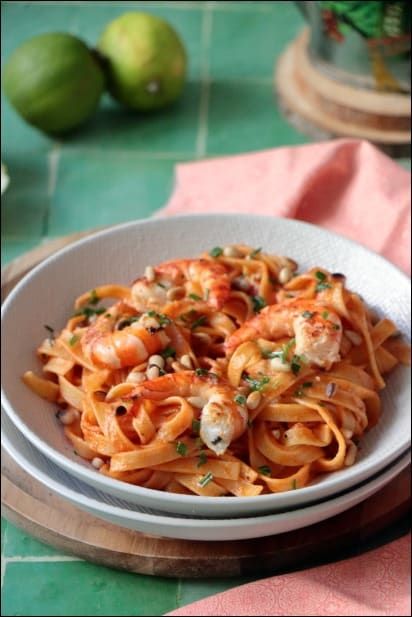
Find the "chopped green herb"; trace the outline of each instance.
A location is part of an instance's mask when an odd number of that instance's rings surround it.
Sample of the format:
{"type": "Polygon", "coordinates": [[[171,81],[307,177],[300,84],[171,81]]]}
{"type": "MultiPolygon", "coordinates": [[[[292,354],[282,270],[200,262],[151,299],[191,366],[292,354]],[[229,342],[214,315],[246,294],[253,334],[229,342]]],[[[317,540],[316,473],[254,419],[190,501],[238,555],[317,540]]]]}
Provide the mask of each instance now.
{"type": "Polygon", "coordinates": [[[323,313],[322,311],[322,318],[327,319],[328,319],[329,315],[329,312],[328,311],[324,311],[323,313]]]}
{"type": "Polygon", "coordinates": [[[182,442],[178,441],[176,444],[176,452],[181,456],[186,456],[188,450],[187,445],[182,442]]]}
{"type": "Polygon", "coordinates": [[[153,310],[149,310],[147,313],[148,316],[156,318],[160,325],[161,326],[163,327],[167,325],[171,324],[171,319],[165,315],[161,313],[159,313],[153,310]]]}
{"type": "Polygon", "coordinates": [[[340,330],[340,325],[338,324],[333,324],[333,329],[336,330],[340,330]]]}
{"type": "Polygon", "coordinates": [[[266,302],[264,298],[258,295],[256,296],[252,296],[251,298],[253,305],[253,309],[255,313],[259,312],[266,306],[266,302]]]}
{"type": "Polygon", "coordinates": [[[167,286],[159,282],[155,283],[160,287],[164,289],[167,289],[167,286]]]}
{"type": "Polygon", "coordinates": [[[242,395],[239,395],[235,396],[234,400],[237,404],[242,405],[246,404],[246,397],[242,395]]]}
{"type": "Polygon", "coordinates": [[[199,454],[197,465],[197,467],[199,467],[207,463],[208,459],[208,458],[205,452],[203,451],[202,450],[199,454]]]}
{"type": "Polygon", "coordinates": [[[69,341],[69,345],[72,346],[74,346],[79,340],[79,336],[74,334],[75,335],[72,335],[69,341]]]}
{"type": "Polygon", "coordinates": [[[305,389],[311,387],[313,384],[313,382],[303,382],[295,392],[294,395],[300,397],[305,395],[305,389]]]}
{"type": "Polygon", "coordinates": [[[213,480],[213,474],[210,472],[209,472],[206,474],[199,480],[198,485],[202,488],[204,488],[209,482],[213,480]]]}
{"type": "Polygon", "coordinates": [[[50,326],[48,325],[44,325],[44,327],[48,332],[49,333],[47,338],[50,344],[53,345],[55,340],[55,333],[54,329],[50,326]]]}
{"type": "Polygon", "coordinates": [[[255,249],[250,253],[249,257],[252,259],[253,259],[262,251],[262,247],[258,247],[260,248],[255,249]]]}
{"type": "Polygon", "coordinates": [[[104,317],[109,318],[111,317],[111,314],[109,313],[105,313],[104,317]]]}
{"type": "Polygon", "coordinates": [[[196,294],[192,293],[189,294],[189,298],[190,298],[195,301],[200,301],[202,298],[196,294]]]}
{"type": "Polygon", "coordinates": [[[210,256],[215,258],[221,256],[223,253],[223,249],[220,247],[214,247],[209,253],[210,256]]]}
{"type": "Polygon", "coordinates": [[[315,290],[317,292],[321,291],[325,289],[331,288],[331,286],[330,284],[326,282],[324,283],[322,282],[317,284],[315,290]]]}
{"type": "Polygon", "coordinates": [[[296,355],[293,355],[291,362],[291,368],[292,372],[296,375],[300,372],[301,366],[301,356],[299,356],[295,354],[296,355]]]}
{"type": "Polygon", "coordinates": [[[258,466],[258,471],[261,475],[270,476],[271,476],[272,473],[270,467],[266,465],[264,465],[259,467],[258,466]]]}
{"type": "Polygon", "coordinates": [[[315,274],[315,276],[319,282],[322,282],[326,280],[326,275],[324,273],[320,271],[316,271],[315,274]]]}
{"type": "Polygon", "coordinates": [[[200,428],[200,421],[195,419],[193,419],[192,422],[192,432],[196,434],[199,434],[200,428]]]}
{"type": "Polygon", "coordinates": [[[207,320],[206,316],[202,316],[197,319],[191,324],[191,330],[193,330],[198,327],[204,324],[207,320]]]}
{"type": "Polygon", "coordinates": [[[221,436],[217,436],[216,438],[211,441],[212,445],[217,445],[221,440],[222,442],[222,438],[221,436]]]}
{"type": "Polygon", "coordinates": [[[282,350],[269,351],[263,350],[262,353],[262,357],[268,359],[279,358],[283,360],[283,355],[284,355],[282,350]]]}
{"type": "Polygon", "coordinates": [[[107,310],[103,307],[99,308],[94,308],[90,306],[86,306],[76,311],[73,316],[83,316],[87,318],[88,319],[93,316],[102,314],[107,310]]]}
{"type": "Polygon", "coordinates": [[[73,450],[73,453],[77,456],[79,456],[79,453],[75,450],[73,450]]]}
{"type": "Polygon", "coordinates": [[[186,323],[190,321],[191,318],[195,317],[198,313],[193,309],[191,309],[191,310],[187,312],[180,315],[180,319],[184,322],[186,323]]]}
{"type": "Polygon", "coordinates": [[[245,379],[248,383],[252,391],[259,391],[263,390],[266,385],[270,382],[270,378],[267,376],[263,376],[259,379],[256,379],[249,376],[245,376],[245,379]]]}
{"type": "Polygon", "coordinates": [[[303,312],[302,315],[304,318],[308,319],[312,318],[315,314],[316,313],[307,310],[303,312]]]}
{"type": "Polygon", "coordinates": [[[137,316],[131,316],[120,320],[117,324],[117,328],[118,330],[122,330],[130,325],[139,319],[137,316]]]}
{"type": "Polygon", "coordinates": [[[209,299],[210,291],[208,288],[205,291],[205,301],[207,301],[209,299]]]}
{"type": "Polygon", "coordinates": [[[170,357],[174,357],[176,355],[176,351],[174,348],[170,347],[166,347],[161,353],[160,355],[164,358],[166,359],[170,357]]]}
{"type": "Polygon", "coordinates": [[[100,302],[100,298],[99,298],[95,289],[93,289],[90,294],[89,300],[88,301],[90,305],[95,305],[99,303],[100,302]]]}
{"type": "Polygon", "coordinates": [[[296,490],[297,488],[297,483],[296,479],[293,479],[292,482],[291,486],[293,490],[296,490]]]}
{"type": "Polygon", "coordinates": [[[195,374],[198,376],[202,377],[203,376],[207,376],[209,375],[209,371],[207,369],[201,368],[196,368],[195,370],[195,374]]]}

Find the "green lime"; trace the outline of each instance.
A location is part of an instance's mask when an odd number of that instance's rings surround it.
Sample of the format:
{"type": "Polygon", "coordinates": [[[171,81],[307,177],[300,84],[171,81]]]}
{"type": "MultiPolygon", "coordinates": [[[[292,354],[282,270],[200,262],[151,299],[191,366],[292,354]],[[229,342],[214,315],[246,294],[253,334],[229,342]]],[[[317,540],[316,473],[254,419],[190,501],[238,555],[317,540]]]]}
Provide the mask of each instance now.
{"type": "Polygon", "coordinates": [[[105,28],[98,44],[98,49],[107,62],[108,87],[110,92],[115,99],[127,106],[135,109],[147,111],[156,109],[169,105],[178,98],[184,85],[186,69],[186,55],[184,47],[177,33],[167,22],[150,14],[138,12],[128,12],[113,21],[105,28]]]}
{"type": "Polygon", "coordinates": [[[95,111],[104,88],[104,73],[94,55],[81,40],[71,35],[63,33],[50,33],[31,38],[14,52],[5,66],[3,81],[4,91],[10,102],[26,121],[47,133],[55,134],[63,133],[80,125],[95,111]]]}

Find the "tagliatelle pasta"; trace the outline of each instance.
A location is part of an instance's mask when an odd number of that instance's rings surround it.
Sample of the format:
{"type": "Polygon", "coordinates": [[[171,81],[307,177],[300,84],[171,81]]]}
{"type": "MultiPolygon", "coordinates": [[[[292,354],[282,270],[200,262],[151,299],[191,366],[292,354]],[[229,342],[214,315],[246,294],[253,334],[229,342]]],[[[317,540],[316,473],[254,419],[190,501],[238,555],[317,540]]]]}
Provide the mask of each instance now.
{"type": "Polygon", "coordinates": [[[56,415],[78,456],[90,461],[97,472],[122,481],[152,489],[206,496],[249,496],[297,489],[307,485],[321,474],[330,473],[355,463],[360,439],[378,422],[381,414],[379,391],[385,386],[384,376],[400,363],[409,363],[410,351],[390,319],[376,317],[359,295],[347,289],[344,275],[316,267],[298,275],[295,261],[240,244],[215,248],[195,259],[183,259],[146,267],[145,274],[129,286],[105,285],[82,294],[74,303],[74,311],[59,334],[47,325],[48,335],[37,350],[44,367],[42,378],[28,370],[22,379],[37,394],[57,406],[56,415]]]}

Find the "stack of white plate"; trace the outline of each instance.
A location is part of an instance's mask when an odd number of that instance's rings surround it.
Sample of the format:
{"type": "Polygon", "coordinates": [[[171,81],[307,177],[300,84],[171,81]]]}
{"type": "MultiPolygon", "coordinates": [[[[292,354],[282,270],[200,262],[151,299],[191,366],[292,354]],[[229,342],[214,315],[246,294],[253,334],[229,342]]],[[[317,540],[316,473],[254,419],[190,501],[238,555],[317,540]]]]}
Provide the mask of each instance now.
{"type": "Polygon", "coordinates": [[[311,485],[296,491],[247,498],[180,495],[134,486],[103,476],[74,454],[54,414],[55,407],[37,397],[21,383],[21,375],[27,370],[39,370],[34,351],[44,335],[44,323],[59,330],[72,312],[73,299],[85,291],[102,284],[115,283],[127,284],[143,272],[146,265],[174,258],[193,256],[211,247],[240,242],[277,254],[288,255],[297,261],[301,270],[315,266],[346,273],[348,287],[361,294],[368,304],[394,321],[408,340],[410,321],[409,281],[400,271],[380,257],[359,245],[310,225],[284,219],[247,216],[215,215],[177,217],[129,223],[97,234],[64,249],[38,266],[13,291],[3,306],[2,325],[3,340],[2,347],[2,443],[9,454],[29,473],[52,490],[79,507],[116,524],[152,534],[195,540],[229,540],[250,538],[285,532],[312,524],[342,512],[370,496],[397,475],[410,462],[410,370],[402,366],[396,368],[382,393],[382,416],[378,424],[363,439],[358,459],[353,466],[325,476],[311,485]]]}

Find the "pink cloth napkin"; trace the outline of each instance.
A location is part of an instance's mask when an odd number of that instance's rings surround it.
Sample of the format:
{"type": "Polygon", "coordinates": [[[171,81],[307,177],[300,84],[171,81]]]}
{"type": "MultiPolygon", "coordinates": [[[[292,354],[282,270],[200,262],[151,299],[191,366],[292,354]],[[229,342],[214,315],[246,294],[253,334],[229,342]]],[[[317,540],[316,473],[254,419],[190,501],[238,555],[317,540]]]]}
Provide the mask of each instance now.
{"type": "MultiPolygon", "coordinates": [[[[354,239],[384,256],[406,272],[410,272],[410,174],[366,141],[341,139],[296,147],[287,147],[178,165],[176,175],[176,188],[168,204],[159,214],[166,215],[212,212],[257,213],[304,220],[354,239]]],[[[272,577],[239,587],[194,603],[168,614],[182,615],[410,615],[410,535],[355,558],[296,573],[272,577]]]]}
{"type": "Polygon", "coordinates": [[[410,565],[410,550],[411,538],[410,534],[391,543],[357,557],[300,572],[277,576],[250,583],[193,603],[167,614],[183,616],[295,616],[366,616],[395,615],[404,616],[411,614],[410,565]]]}
{"type": "Polygon", "coordinates": [[[341,234],[357,241],[384,256],[406,272],[410,272],[410,173],[366,141],[341,139],[295,147],[287,147],[178,165],[176,173],[176,189],[168,204],[159,214],[165,215],[210,212],[259,213],[304,220],[341,234]]]}

